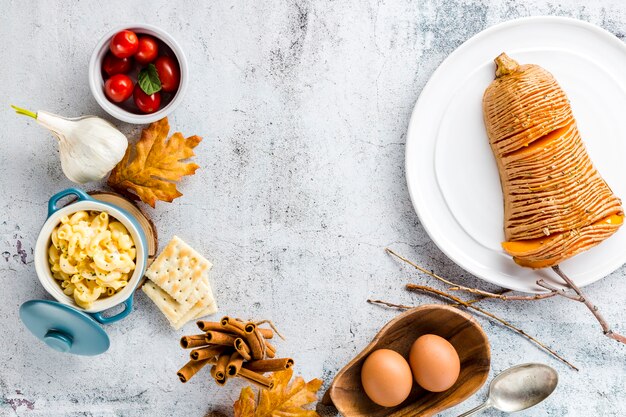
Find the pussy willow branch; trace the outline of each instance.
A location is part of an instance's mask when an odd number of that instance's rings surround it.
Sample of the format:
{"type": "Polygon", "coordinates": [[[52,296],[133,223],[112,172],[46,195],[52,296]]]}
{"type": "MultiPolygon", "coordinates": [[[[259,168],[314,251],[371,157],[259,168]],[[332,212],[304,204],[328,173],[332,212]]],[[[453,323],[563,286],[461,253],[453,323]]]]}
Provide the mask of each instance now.
{"type": "Polygon", "coordinates": [[[537,339],[526,332],[492,313],[484,309],[468,303],[457,297],[431,287],[413,284],[407,284],[405,289],[412,291],[418,291],[433,294],[453,301],[467,308],[470,308],[479,312],[511,329],[521,335],[525,337],[535,344],[578,372],[578,368],[564,358],[555,351],[541,342],[537,339]]]}
{"type": "MultiPolygon", "coordinates": [[[[399,304],[396,304],[380,300],[376,300],[368,299],[367,302],[372,304],[376,304],[383,305],[388,307],[393,308],[404,310],[415,308],[415,306],[411,306],[399,304]]],[[[484,299],[486,297],[478,297],[480,298],[465,301],[466,304],[473,304],[478,302],[484,299]]],[[[454,306],[460,306],[463,304],[457,303],[451,305],[454,306]]],[[[503,293],[510,291],[505,289],[503,293]]]]}
{"type": "Polygon", "coordinates": [[[541,279],[536,282],[537,285],[541,287],[555,292],[559,295],[572,300],[582,302],[583,298],[580,296],[575,294],[571,294],[564,289],[561,289],[557,288],[541,279]]]}
{"type": "Polygon", "coordinates": [[[558,266],[551,267],[565,282],[574,292],[575,294],[570,293],[564,289],[559,289],[541,279],[536,282],[537,286],[550,290],[550,292],[531,296],[513,296],[489,292],[456,284],[436,274],[421,267],[386,247],[386,252],[390,254],[415,268],[415,269],[451,286],[448,290],[457,291],[461,291],[480,295],[486,298],[494,298],[504,300],[523,300],[527,301],[543,299],[557,296],[561,296],[576,301],[584,303],[600,324],[605,335],[610,338],[622,343],[626,344],[626,336],[620,334],[613,331],[599,311],[597,307],[587,298],[579,287],[568,277],[563,272],[558,266]]]}
{"type": "Polygon", "coordinates": [[[548,298],[558,295],[556,290],[546,293],[536,294],[527,296],[517,295],[508,295],[480,290],[481,289],[467,287],[453,282],[421,267],[386,247],[386,252],[395,257],[410,265],[419,271],[448,285],[451,286],[448,290],[453,291],[462,291],[482,296],[488,298],[495,298],[503,300],[524,300],[528,301],[537,300],[548,298]]]}
{"type": "Polygon", "coordinates": [[[622,343],[626,344],[626,337],[613,331],[599,311],[598,307],[593,304],[582,292],[580,288],[562,271],[558,265],[551,267],[574,291],[582,299],[579,301],[583,302],[592,313],[600,324],[605,335],[610,338],[622,343]]]}
{"type": "Polygon", "coordinates": [[[396,304],[380,300],[376,300],[368,299],[367,302],[371,304],[377,304],[392,308],[394,308],[402,310],[407,310],[413,308],[415,308],[415,306],[411,306],[400,304],[396,304]]]}

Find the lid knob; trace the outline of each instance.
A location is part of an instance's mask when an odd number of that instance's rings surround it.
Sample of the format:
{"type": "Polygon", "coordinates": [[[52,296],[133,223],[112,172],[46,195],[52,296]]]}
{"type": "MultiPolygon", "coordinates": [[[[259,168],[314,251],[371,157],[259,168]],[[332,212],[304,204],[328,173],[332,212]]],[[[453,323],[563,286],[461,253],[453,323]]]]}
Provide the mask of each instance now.
{"type": "Polygon", "coordinates": [[[57,351],[62,352],[68,352],[72,345],[72,337],[63,332],[56,330],[49,330],[44,337],[44,342],[50,347],[57,351]]]}

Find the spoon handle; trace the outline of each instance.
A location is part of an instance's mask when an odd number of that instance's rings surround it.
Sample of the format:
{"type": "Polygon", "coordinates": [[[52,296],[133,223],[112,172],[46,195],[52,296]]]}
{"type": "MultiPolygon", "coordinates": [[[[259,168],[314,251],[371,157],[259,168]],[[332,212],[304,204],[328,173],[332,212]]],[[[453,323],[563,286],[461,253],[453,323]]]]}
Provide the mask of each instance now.
{"type": "Polygon", "coordinates": [[[490,407],[491,407],[491,405],[489,401],[487,401],[482,404],[456,417],[467,417],[473,415],[490,407]]]}

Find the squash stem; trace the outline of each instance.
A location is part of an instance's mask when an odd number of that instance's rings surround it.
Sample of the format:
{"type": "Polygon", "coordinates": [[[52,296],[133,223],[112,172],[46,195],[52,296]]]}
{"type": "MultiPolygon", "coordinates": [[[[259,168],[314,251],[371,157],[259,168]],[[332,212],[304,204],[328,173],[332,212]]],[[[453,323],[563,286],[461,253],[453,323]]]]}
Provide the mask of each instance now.
{"type": "Polygon", "coordinates": [[[34,119],[37,119],[37,113],[33,112],[29,110],[18,107],[14,105],[11,105],[11,107],[15,110],[17,114],[28,116],[34,119]]]}
{"type": "Polygon", "coordinates": [[[519,64],[518,62],[511,58],[505,53],[501,53],[494,61],[496,65],[496,78],[499,78],[503,76],[508,75],[518,70],[519,64]]]}

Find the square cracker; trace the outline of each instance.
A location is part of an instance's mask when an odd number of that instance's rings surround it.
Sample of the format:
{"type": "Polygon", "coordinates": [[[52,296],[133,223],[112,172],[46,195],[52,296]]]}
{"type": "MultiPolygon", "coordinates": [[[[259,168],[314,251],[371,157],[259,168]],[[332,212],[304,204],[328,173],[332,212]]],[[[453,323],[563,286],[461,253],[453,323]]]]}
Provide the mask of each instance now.
{"type": "Polygon", "coordinates": [[[215,302],[214,302],[207,306],[202,306],[199,302],[196,306],[192,307],[184,316],[179,319],[179,321],[172,325],[176,330],[180,329],[183,326],[189,322],[214,313],[217,312],[217,306],[215,302]]]}
{"type": "Polygon", "coordinates": [[[164,315],[172,326],[175,326],[180,320],[183,317],[191,310],[192,304],[181,305],[168,294],[151,281],[147,281],[142,287],[142,291],[149,297],[164,315]]]}
{"type": "Polygon", "coordinates": [[[207,277],[205,277],[199,284],[197,289],[195,291],[199,299],[194,306],[185,313],[173,326],[176,329],[178,329],[188,322],[207,315],[214,314],[217,310],[217,305],[215,300],[207,277]]]}
{"type": "Polygon", "coordinates": [[[202,310],[198,312],[192,320],[196,320],[209,315],[215,314],[218,310],[217,304],[218,303],[214,302],[213,303],[206,307],[202,310]]]}
{"type": "Polygon", "coordinates": [[[200,281],[205,279],[206,275],[212,264],[201,255],[175,235],[144,274],[157,285],[179,303],[184,306],[188,304],[191,309],[202,295],[197,290],[200,281]]]}

